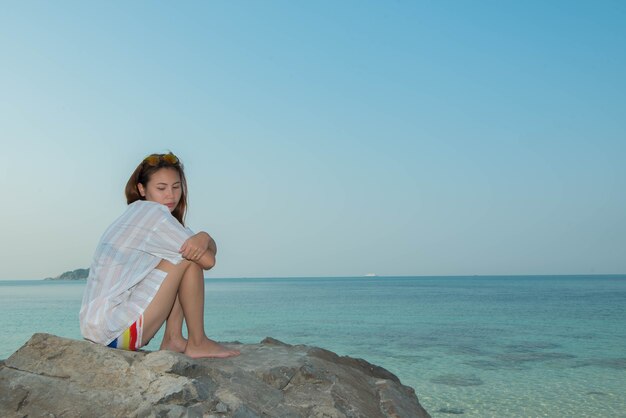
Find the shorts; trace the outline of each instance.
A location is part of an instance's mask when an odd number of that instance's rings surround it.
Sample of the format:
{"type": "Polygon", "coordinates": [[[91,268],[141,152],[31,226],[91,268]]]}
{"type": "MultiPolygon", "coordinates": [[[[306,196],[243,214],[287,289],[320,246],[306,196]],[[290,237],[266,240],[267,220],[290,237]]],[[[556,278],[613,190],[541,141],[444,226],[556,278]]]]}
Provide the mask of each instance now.
{"type": "Polygon", "coordinates": [[[139,319],[135,322],[126,330],[119,336],[108,345],[108,347],[122,349],[132,351],[137,351],[142,345],[143,321],[143,315],[140,315],[139,319]]]}

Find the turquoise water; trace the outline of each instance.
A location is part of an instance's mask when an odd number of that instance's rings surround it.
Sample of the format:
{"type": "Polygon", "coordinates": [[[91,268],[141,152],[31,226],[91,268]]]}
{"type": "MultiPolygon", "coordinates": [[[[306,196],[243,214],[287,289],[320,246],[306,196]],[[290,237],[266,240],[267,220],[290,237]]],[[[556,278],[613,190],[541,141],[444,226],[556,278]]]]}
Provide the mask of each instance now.
{"type": "MultiPolygon", "coordinates": [[[[406,384],[414,387],[421,403],[435,417],[586,417],[626,417],[626,276],[517,276],[513,277],[407,277],[263,279],[211,279],[206,281],[206,320],[208,335],[219,340],[256,343],[268,335],[289,343],[321,346],[343,355],[360,357],[389,369],[406,384]]],[[[77,318],[84,284],[75,282],[21,281],[0,281],[0,313],[4,319],[0,341],[0,358],[6,358],[36,332],[45,332],[80,339],[77,318]]],[[[155,338],[147,349],[157,349],[159,341],[155,338]]]]}

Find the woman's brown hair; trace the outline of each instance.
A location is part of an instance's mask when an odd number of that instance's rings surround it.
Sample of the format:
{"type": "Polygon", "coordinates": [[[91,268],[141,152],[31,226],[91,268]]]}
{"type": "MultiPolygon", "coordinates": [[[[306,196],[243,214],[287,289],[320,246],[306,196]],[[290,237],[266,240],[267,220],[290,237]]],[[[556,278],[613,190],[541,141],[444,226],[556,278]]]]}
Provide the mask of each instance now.
{"type": "Polygon", "coordinates": [[[187,206],[187,185],[183,165],[173,153],[169,152],[168,154],[152,154],[148,156],[140,163],[131,176],[126,184],[125,193],[128,205],[139,200],[145,200],[145,197],[141,196],[138,187],[138,183],[146,187],[151,178],[154,173],[163,168],[169,168],[174,169],[178,172],[181,182],[181,197],[176,208],[172,211],[172,215],[184,226],[184,222],[187,206]]]}

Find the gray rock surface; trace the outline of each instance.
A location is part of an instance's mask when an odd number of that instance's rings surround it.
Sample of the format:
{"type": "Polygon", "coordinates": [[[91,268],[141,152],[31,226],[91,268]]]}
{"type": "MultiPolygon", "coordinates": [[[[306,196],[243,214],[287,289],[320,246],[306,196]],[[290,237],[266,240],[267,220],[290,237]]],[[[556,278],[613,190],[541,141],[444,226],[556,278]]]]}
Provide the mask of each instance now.
{"type": "Polygon", "coordinates": [[[257,344],[227,344],[242,351],[240,356],[228,359],[191,359],[181,354],[164,351],[148,352],[130,352],[113,349],[83,341],[77,341],[46,334],[35,334],[28,342],[0,365],[0,417],[96,417],[101,416],[124,417],[232,417],[236,418],[287,417],[341,418],[346,417],[430,417],[420,405],[413,389],[403,385],[391,372],[360,359],[342,357],[323,349],[300,345],[293,346],[268,338],[257,344]]]}

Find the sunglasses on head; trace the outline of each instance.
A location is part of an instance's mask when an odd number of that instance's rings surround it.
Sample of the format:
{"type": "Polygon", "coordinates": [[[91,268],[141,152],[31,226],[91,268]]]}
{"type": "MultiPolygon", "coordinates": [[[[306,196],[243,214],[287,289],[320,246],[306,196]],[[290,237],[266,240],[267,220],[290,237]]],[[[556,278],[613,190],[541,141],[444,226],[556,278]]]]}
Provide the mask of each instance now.
{"type": "Polygon", "coordinates": [[[158,166],[161,161],[162,161],[168,164],[175,165],[179,164],[179,160],[172,152],[167,154],[153,154],[145,158],[144,161],[147,164],[151,166],[158,166]]]}

